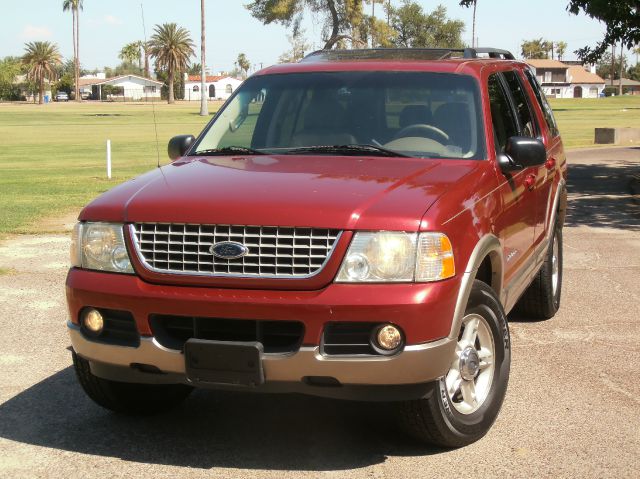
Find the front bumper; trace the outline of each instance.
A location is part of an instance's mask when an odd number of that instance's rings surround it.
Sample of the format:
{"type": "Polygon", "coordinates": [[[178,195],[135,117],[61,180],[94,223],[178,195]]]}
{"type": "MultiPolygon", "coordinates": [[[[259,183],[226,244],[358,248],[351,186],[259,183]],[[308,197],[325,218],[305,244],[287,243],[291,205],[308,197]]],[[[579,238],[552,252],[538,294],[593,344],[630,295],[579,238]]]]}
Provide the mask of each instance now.
{"type": "MultiPolygon", "coordinates": [[[[298,383],[314,377],[335,378],[341,385],[396,385],[425,383],[439,378],[448,371],[457,341],[446,338],[430,343],[405,347],[404,351],[392,357],[377,356],[357,357],[330,357],[321,355],[318,347],[303,347],[295,353],[287,355],[266,354],[262,357],[266,382],[298,383]]],[[[68,322],[68,327],[73,349],[80,356],[92,362],[127,368],[138,366],[150,366],[177,379],[186,381],[184,356],[181,352],[164,348],[152,338],[143,338],[137,348],[100,343],[86,339],[82,334],[78,326],[68,322]]],[[[162,375],[148,373],[149,382],[162,381],[162,375]]],[[[123,381],[128,378],[123,374],[123,381]]]]}
{"type": "Polygon", "coordinates": [[[400,385],[423,384],[441,377],[448,371],[455,347],[455,341],[448,339],[459,283],[457,278],[430,284],[332,284],[318,291],[246,290],[149,284],[136,276],[95,272],[72,268],[67,278],[67,298],[70,316],[69,330],[74,351],[91,362],[94,374],[109,379],[136,382],[186,382],[184,355],[180,351],[165,348],[155,340],[149,322],[150,315],[158,314],[235,319],[303,321],[305,329],[302,345],[298,351],[288,354],[264,354],[263,361],[266,385],[277,383],[302,384],[309,378],[333,378],[342,385],[400,385]],[[331,356],[322,354],[320,347],[323,331],[327,323],[334,321],[392,322],[403,330],[407,344],[401,352],[393,356],[331,356]],[[83,336],[78,325],[80,311],[86,307],[125,310],[133,315],[141,339],[139,347],[119,346],[89,339],[83,336]],[[112,367],[108,375],[100,373],[106,369],[100,366],[112,367]],[[162,374],[150,374],[150,369],[162,374]]]}

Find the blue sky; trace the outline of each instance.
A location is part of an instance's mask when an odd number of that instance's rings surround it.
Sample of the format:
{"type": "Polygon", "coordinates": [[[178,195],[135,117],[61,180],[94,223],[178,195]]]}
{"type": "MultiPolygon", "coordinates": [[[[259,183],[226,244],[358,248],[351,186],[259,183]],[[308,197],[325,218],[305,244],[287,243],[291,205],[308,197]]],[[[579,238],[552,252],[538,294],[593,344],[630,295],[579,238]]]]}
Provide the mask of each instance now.
{"type": "MultiPolygon", "coordinates": [[[[199,22],[200,0],[84,0],[84,11],[80,13],[81,64],[88,69],[119,64],[118,53],[124,44],[143,38],[143,32],[140,3],[144,5],[147,36],[151,35],[154,24],[173,21],[189,29],[195,42],[199,45],[200,31],[199,22]]],[[[477,34],[480,46],[490,46],[509,49],[518,55],[521,40],[537,37],[566,41],[569,46],[565,59],[574,58],[573,51],[587,44],[594,45],[602,36],[604,29],[601,24],[582,15],[573,17],[565,11],[567,0],[513,0],[509,1],[479,0],[477,15],[477,34]]],[[[244,7],[248,0],[207,0],[207,63],[214,71],[231,70],[239,52],[244,52],[254,65],[275,63],[282,52],[288,49],[287,30],[279,25],[264,26],[252,17],[244,7]]],[[[72,58],[71,14],[62,12],[62,0],[30,0],[27,5],[12,3],[13,7],[5,7],[0,20],[0,57],[22,54],[25,41],[46,40],[57,43],[64,57],[72,58]]],[[[458,7],[458,1],[432,2],[417,0],[428,11],[440,3],[446,6],[450,17],[463,20],[468,26],[463,38],[471,44],[471,10],[458,7]]],[[[309,42],[317,48],[321,46],[321,28],[308,16],[304,25],[309,42]]],[[[399,5],[399,0],[391,2],[399,5]]]]}

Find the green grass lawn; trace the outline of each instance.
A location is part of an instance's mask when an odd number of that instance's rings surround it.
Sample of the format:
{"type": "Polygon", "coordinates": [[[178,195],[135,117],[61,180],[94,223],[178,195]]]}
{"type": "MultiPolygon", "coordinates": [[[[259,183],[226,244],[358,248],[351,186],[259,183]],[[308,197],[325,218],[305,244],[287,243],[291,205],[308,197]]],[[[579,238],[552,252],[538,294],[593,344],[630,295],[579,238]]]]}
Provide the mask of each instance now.
{"type": "MultiPolygon", "coordinates": [[[[39,218],[77,210],[98,194],[125,180],[156,167],[157,156],[152,104],[70,103],[45,105],[0,104],[0,233],[34,231],[33,224],[39,218]],[[106,139],[112,142],[112,180],[106,178],[106,139]]],[[[155,104],[155,111],[157,122],[160,160],[162,164],[168,163],[166,148],[168,139],[177,134],[198,134],[208,119],[199,116],[199,103],[194,102],[173,105],[155,104]]],[[[219,108],[220,102],[211,103],[209,108],[211,113],[219,108]]]]}
{"type": "Polygon", "coordinates": [[[550,102],[558,122],[565,147],[570,148],[590,147],[594,146],[594,127],[633,127],[640,128],[640,96],[622,96],[592,99],[552,99],[550,102]]]}
{"type": "MultiPolygon", "coordinates": [[[[98,194],[127,179],[155,167],[157,158],[152,106],[148,104],[80,103],[42,105],[0,104],[0,234],[38,231],[37,221],[44,217],[64,214],[79,209],[98,194]],[[112,141],[113,177],[110,181],[106,179],[105,146],[107,138],[112,141]]],[[[640,97],[626,96],[606,99],[556,100],[551,101],[567,148],[593,146],[593,129],[597,126],[627,126],[640,127],[640,97]]],[[[199,103],[193,102],[173,105],[156,104],[160,162],[167,164],[166,146],[169,138],[177,134],[197,134],[208,119],[199,116],[199,103]]],[[[216,111],[220,103],[211,103],[210,112],[216,111]]]]}

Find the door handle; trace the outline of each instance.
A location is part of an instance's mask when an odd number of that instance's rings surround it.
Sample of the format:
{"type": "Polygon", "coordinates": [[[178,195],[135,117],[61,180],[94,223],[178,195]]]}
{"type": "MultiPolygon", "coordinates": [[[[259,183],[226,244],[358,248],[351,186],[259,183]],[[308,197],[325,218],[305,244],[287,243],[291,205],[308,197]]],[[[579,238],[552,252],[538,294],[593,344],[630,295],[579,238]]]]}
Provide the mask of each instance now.
{"type": "Polygon", "coordinates": [[[534,190],[536,180],[536,176],[534,174],[530,174],[525,177],[525,178],[523,182],[524,186],[530,191],[534,190]]]}
{"type": "Polygon", "coordinates": [[[545,164],[544,165],[547,170],[552,170],[554,169],[556,165],[556,161],[555,158],[551,157],[545,162],[545,164]]]}

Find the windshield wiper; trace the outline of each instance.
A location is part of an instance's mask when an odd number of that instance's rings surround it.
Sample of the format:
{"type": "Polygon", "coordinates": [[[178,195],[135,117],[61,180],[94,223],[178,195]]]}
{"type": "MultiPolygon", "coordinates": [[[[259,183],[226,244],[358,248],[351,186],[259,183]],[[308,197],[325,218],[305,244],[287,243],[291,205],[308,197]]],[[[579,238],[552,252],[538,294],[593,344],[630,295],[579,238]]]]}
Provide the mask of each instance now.
{"type": "Polygon", "coordinates": [[[316,152],[323,153],[331,153],[352,155],[357,156],[366,155],[392,157],[409,157],[407,155],[378,146],[367,144],[348,144],[346,145],[324,145],[300,147],[287,149],[283,154],[312,153],[316,152]]]}
{"type": "Polygon", "coordinates": [[[220,156],[232,154],[262,155],[266,154],[264,152],[250,148],[239,146],[226,146],[226,147],[210,149],[200,150],[193,153],[189,156],[220,156]]]}

